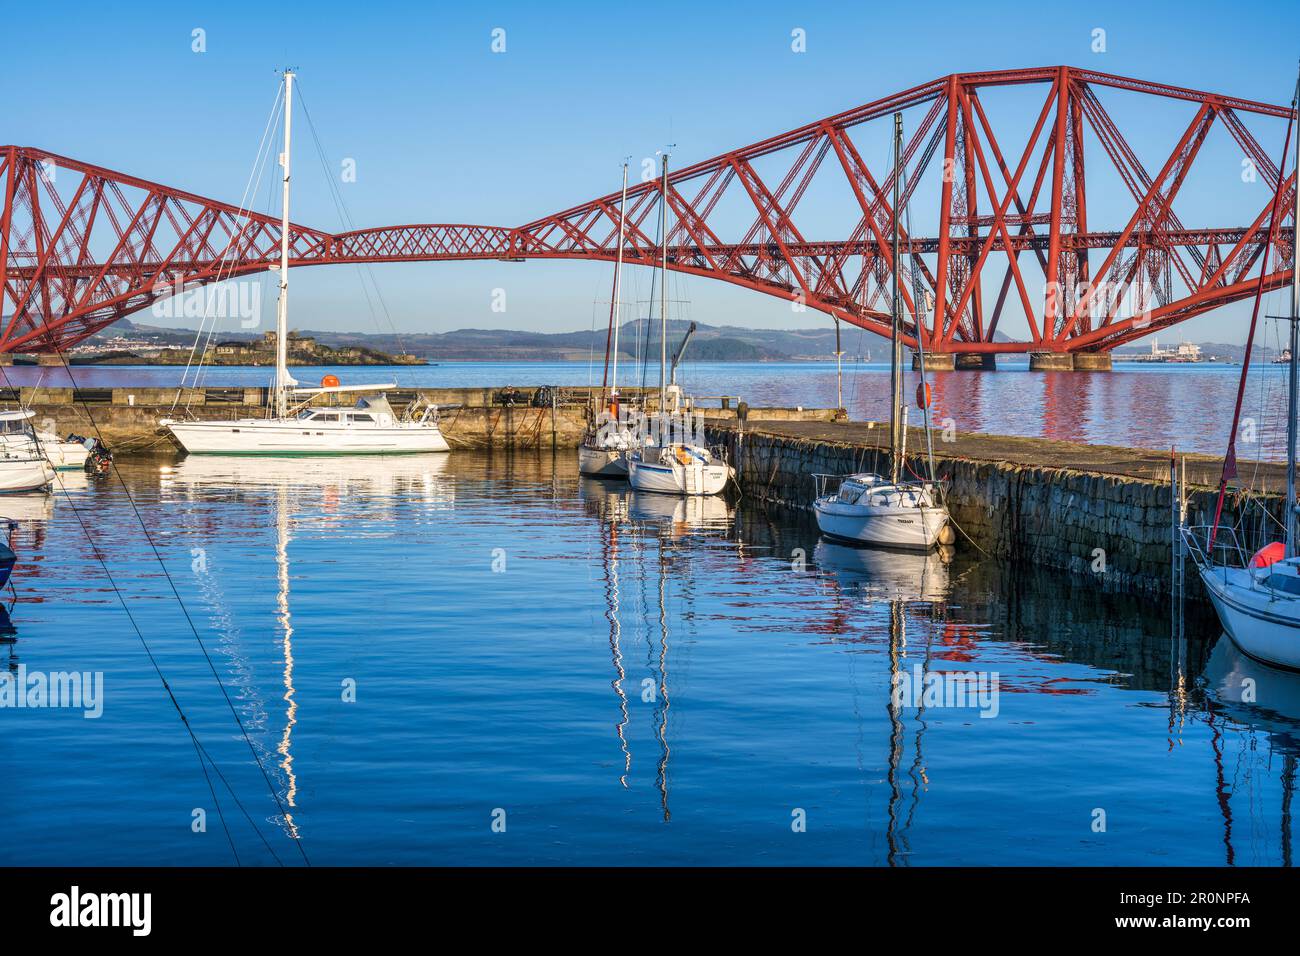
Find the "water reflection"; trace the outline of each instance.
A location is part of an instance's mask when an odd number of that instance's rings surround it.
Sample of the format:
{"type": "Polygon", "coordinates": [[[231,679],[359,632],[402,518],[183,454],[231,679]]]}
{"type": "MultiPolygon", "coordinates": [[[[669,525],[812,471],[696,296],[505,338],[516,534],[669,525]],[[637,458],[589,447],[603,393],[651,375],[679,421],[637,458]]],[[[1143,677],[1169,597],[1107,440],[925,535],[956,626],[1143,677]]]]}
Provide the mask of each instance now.
{"type": "MultiPolygon", "coordinates": [[[[1173,632],[1145,598],[1105,592],[1080,579],[948,554],[917,555],[856,548],[820,538],[810,523],[712,499],[705,503],[629,493],[624,486],[583,481],[580,494],[608,544],[604,552],[610,638],[619,719],[615,735],[621,748],[628,714],[622,663],[618,574],[629,536],[640,559],[636,575],[653,586],[653,598],[642,611],[648,667],[662,700],[652,719],[662,754],[657,769],[664,819],[669,821],[666,768],[672,740],[669,723],[671,598],[711,584],[700,572],[717,560],[751,568],[756,554],[784,563],[790,554],[808,555],[808,580],[823,598],[804,618],[804,633],[824,635],[850,655],[885,653],[885,682],[854,666],[849,669],[855,713],[867,737],[859,736],[856,761],[871,801],[869,731],[872,696],[884,710],[883,864],[908,866],[924,799],[934,786],[925,744],[934,722],[924,699],[898,701],[887,689],[916,665],[923,680],[955,670],[1001,671],[1001,692],[1070,700],[1095,697],[1105,689],[1162,694],[1168,709],[1167,748],[1182,748],[1198,726],[1208,731],[1208,753],[1224,824],[1225,862],[1239,861],[1231,812],[1248,815],[1251,826],[1281,828],[1279,861],[1291,864],[1290,810],[1300,729],[1300,676],[1269,673],[1253,677],[1271,708],[1249,710],[1222,703],[1253,663],[1234,654],[1230,642],[1213,640],[1213,615],[1204,608],[1185,609],[1173,632]],[[1250,779],[1261,785],[1272,779],[1280,788],[1281,810],[1271,813],[1254,797],[1234,795],[1245,782],[1225,777],[1229,746],[1253,752],[1253,734],[1267,734],[1269,748],[1282,757],[1280,772],[1257,771],[1250,779]]],[[[763,630],[761,615],[736,621],[742,630],[763,630]]],[[[628,786],[628,755],[618,782],[628,786]]],[[[939,727],[951,724],[951,715],[939,711],[939,727]]]]}
{"type": "MultiPolygon", "coordinates": [[[[1203,673],[1209,696],[1204,719],[1214,732],[1215,791],[1222,817],[1226,864],[1235,864],[1238,849],[1234,843],[1234,805],[1242,813],[1242,804],[1251,824],[1257,826],[1274,816],[1269,808],[1261,805],[1264,798],[1259,781],[1268,777],[1268,765],[1277,757],[1281,765],[1278,772],[1281,792],[1277,812],[1277,834],[1282,866],[1292,866],[1292,803],[1295,791],[1297,758],[1300,754],[1300,674],[1271,667],[1244,655],[1225,634],[1216,644],[1203,673]],[[1227,752],[1235,737],[1237,753],[1227,752]],[[1231,736],[1229,726],[1245,731],[1231,736]]],[[[1248,832],[1244,838],[1254,844],[1259,834],[1248,832]]]]}
{"type": "Polygon", "coordinates": [[[946,598],[949,588],[949,566],[954,555],[951,548],[942,548],[930,553],[905,552],[853,547],[822,538],[815,545],[813,556],[816,566],[831,571],[838,586],[846,592],[857,592],[868,603],[878,600],[898,600],[940,602],[946,598]]]}
{"type": "MultiPolygon", "coordinates": [[[[272,747],[285,812],[281,823],[292,840],[302,836],[295,817],[300,789],[293,748],[293,734],[299,719],[295,671],[295,633],[291,604],[291,546],[295,521],[313,524],[313,512],[325,518],[324,524],[352,534],[351,524],[376,511],[391,513],[400,500],[414,500],[446,508],[455,502],[454,485],[446,480],[447,455],[430,455],[389,458],[324,458],[188,456],[174,464],[162,464],[158,469],[162,501],[203,502],[232,496],[242,504],[268,510],[274,531],[275,609],[279,648],[281,727],[272,747]]],[[[192,549],[201,573],[196,575],[211,625],[219,634],[231,681],[237,686],[247,726],[261,731],[269,723],[268,706],[256,677],[255,652],[246,647],[235,614],[216,574],[206,573],[207,553],[203,548],[192,549]]],[[[180,510],[191,531],[203,531],[192,509],[180,510]]],[[[268,747],[258,742],[264,755],[268,747]]]]}
{"type": "MultiPolygon", "coordinates": [[[[1217,634],[1212,611],[1187,609],[1178,618],[1148,599],[1105,593],[1089,580],[1002,565],[967,552],[929,556],[858,549],[821,539],[809,516],[732,501],[635,495],[625,485],[579,479],[570,456],[457,454],[420,460],[191,459],[127,463],[123,472],[171,567],[207,560],[185,593],[253,737],[287,809],[282,830],[342,862],[515,861],[502,840],[484,843],[481,807],[528,806],[509,851],[542,862],[627,862],[612,847],[663,862],[831,862],[901,866],[943,863],[1291,863],[1291,811],[1300,741],[1300,679],[1244,660],[1217,634]],[[960,672],[999,674],[998,719],[981,719],[976,710],[890,693],[897,680],[960,672]],[[1096,805],[1095,785],[1127,795],[1124,837],[1095,838],[1079,821],[1096,805]],[[354,634],[365,634],[366,690],[385,707],[338,708],[338,678],[361,672],[354,634]],[[807,836],[784,841],[791,806],[809,809],[807,836]],[[509,550],[509,572],[495,576],[488,555],[499,545],[509,550]],[[383,575],[385,596],[377,598],[370,571],[383,575]]],[[[91,628],[104,643],[113,685],[151,705],[157,688],[131,689],[140,651],[101,605],[30,604],[20,623],[48,669],[83,652],[91,628]]],[[[92,482],[71,499],[95,520],[126,581],[146,579],[157,567],[130,544],[140,533],[115,483],[92,482]]],[[[43,570],[41,589],[73,596],[88,586],[65,567],[78,542],[65,499],[40,504],[44,542],[29,555],[43,570]]],[[[48,754],[82,753],[80,737],[60,748],[55,724],[33,723],[21,749],[0,741],[3,771],[26,781],[57,770],[48,754]]],[[[149,618],[191,714],[226,731],[229,717],[201,704],[210,683],[185,670],[192,642],[164,643],[161,612],[149,618]]],[[[48,816],[12,800],[3,809],[48,846],[69,807],[48,816]]],[[[129,742],[88,760],[86,774],[130,776],[129,742]]],[[[166,738],[109,710],[128,741],[166,738]]],[[[239,791],[252,802],[260,780],[239,791]]],[[[98,858],[122,859],[116,844],[98,858]]]]}

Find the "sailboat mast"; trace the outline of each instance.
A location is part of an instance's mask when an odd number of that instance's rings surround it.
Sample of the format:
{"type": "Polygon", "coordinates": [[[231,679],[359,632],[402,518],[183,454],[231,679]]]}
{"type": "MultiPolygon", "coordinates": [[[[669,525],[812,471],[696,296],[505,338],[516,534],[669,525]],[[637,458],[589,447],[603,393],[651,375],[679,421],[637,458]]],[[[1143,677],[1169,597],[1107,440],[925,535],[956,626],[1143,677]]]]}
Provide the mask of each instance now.
{"type": "Polygon", "coordinates": [[[670,156],[666,151],[662,158],[661,204],[660,228],[661,238],[660,308],[661,328],[661,354],[659,410],[661,417],[667,412],[667,382],[666,378],[667,366],[667,304],[666,271],[668,236],[667,229],[668,160],[670,156]]]}
{"type": "MultiPolygon", "coordinates": [[[[1296,484],[1297,420],[1300,389],[1298,382],[1298,368],[1300,345],[1300,135],[1296,135],[1293,173],[1297,180],[1297,201],[1293,208],[1293,234],[1292,255],[1293,263],[1288,392],[1287,445],[1286,481],[1285,552],[1286,557],[1295,557],[1297,545],[1296,484]]],[[[1293,110],[1300,109],[1300,77],[1298,77],[1296,92],[1293,98],[1293,110]]]]}
{"type": "Polygon", "coordinates": [[[287,417],[289,378],[287,366],[287,306],[290,235],[291,122],[292,118],[292,95],[294,74],[286,69],[284,73],[284,143],[280,161],[283,170],[281,240],[279,278],[279,295],[277,304],[275,400],[276,416],[282,418],[287,417]]]}
{"type": "Polygon", "coordinates": [[[618,399],[617,374],[618,366],[619,332],[621,322],[621,302],[620,298],[621,274],[624,256],[625,228],[625,211],[628,181],[628,164],[625,160],[623,167],[622,190],[619,211],[619,226],[616,268],[614,276],[613,297],[614,320],[611,375],[611,395],[616,406],[618,399]]]}
{"type": "Polygon", "coordinates": [[[894,153],[892,243],[891,334],[891,404],[890,408],[891,442],[891,482],[897,483],[901,478],[903,425],[901,416],[902,386],[900,319],[901,310],[899,276],[901,270],[899,208],[901,201],[901,163],[902,113],[894,113],[894,153]]]}

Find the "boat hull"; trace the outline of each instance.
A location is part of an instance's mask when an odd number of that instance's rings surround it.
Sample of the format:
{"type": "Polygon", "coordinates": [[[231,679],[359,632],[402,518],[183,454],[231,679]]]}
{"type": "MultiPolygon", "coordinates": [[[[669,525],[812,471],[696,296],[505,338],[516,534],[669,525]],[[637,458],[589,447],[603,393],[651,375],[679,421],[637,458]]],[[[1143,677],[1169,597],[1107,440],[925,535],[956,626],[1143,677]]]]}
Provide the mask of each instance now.
{"type": "Polygon", "coordinates": [[[944,510],[940,508],[847,505],[837,502],[830,497],[816,499],[813,506],[819,528],[823,534],[842,540],[860,544],[912,550],[929,550],[935,547],[948,518],[944,510]]]}
{"type": "Polygon", "coordinates": [[[0,457],[0,493],[11,493],[41,490],[49,487],[55,479],[55,470],[44,458],[12,459],[0,457]]]}
{"type": "Polygon", "coordinates": [[[0,589],[8,583],[17,560],[15,552],[5,544],[0,543],[0,589]]]}
{"type": "Polygon", "coordinates": [[[628,462],[628,480],[635,491],[677,495],[717,495],[723,492],[731,476],[731,468],[724,464],[696,462],[688,465],[675,463],[669,464],[641,462],[633,459],[628,462]]]}
{"type": "Polygon", "coordinates": [[[437,427],[428,425],[360,426],[327,427],[315,424],[252,419],[232,422],[183,422],[164,420],[163,424],[185,451],[192,454],[249,455],[320,455],[415,454],[450,451],[450,447],[437,427]]]}
{"type": "Polygon", "coordinates": [[[1264,663],[1293,670],[1300,670],[1300,600],[1285,598],[1270,600],[1268,591],[1250,588],[1249,571],[1239,568],[1207,567],[1200,570],[1201,577],[1226,633],[1243,653],[1264,663]]]}
{"type": "MultiPolygon", "coordinates": [[[[54,436],[41,433],[39,437],[40,441],[40,451],[54,468],[61,470],[84,469],[89,456],[89,449],[81,442],[63,440],[54,436]]],[[[8,436],[0,440],[12,453],[23,454],[30,454],[35,451],[36,445],[29,436],[25,435],[19,438],[8,436]]]]}
{"type": "Polygon", "coordinates": [[[80,470],[85,468],[89,455],[89,451],[83,443],[60,440],[51,441],[43,439],[41,445],[42,450],[53,467],[59,470],[80,470]]]}
{"type": "Polygon", "coordinates": [[[629,476],[627,462],[623,452],[616,449],[599,449],[583,445],[578,448],[579,471],[584,476],[613,479],[625,479],[629,476]]]}

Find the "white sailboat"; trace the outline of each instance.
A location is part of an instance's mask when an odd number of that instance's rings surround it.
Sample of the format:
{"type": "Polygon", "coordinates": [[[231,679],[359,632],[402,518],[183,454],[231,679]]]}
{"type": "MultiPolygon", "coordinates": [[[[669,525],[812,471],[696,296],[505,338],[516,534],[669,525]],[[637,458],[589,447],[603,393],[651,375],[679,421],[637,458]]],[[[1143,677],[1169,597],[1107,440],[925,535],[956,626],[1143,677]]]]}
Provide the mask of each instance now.
{"type": "MultiPolygon", "coordinates": [[[[1214,525],[1207,529],[1191,527],[1183,529],[1183,538],[1226,634],[1248,656],[1272,665],[1300,671],[1300,543],[1298,539],[1296,473],[1298,399],[1300,392],[1297,362],[1300,357],[1300,260],[1295,243],[1300,240],[1300,211],[1293,205],[1292,261],[1293,265],[1288,373],[1286,491],[1283,540],[1266,545],[1248,557],[1234,529],[1218,527],[1227,481],[1236,475],[1235,437],[1263,284],[1258,289],[1240,382],[1233,431],[1230,436],[1214,525]]],[[[1285,177],[1281,175],[1274,199],[1272,222],[1277,222],[1285,177]]],[[[1273,231],[1270,226],[1260,267],[1266,272],[1273,231]]],[[[1295,144],[1294,161],[1300,165],[1300,127],[1290,131],[1295,144]]],[[[1292,110],[1300,104],[1300,86],[1298,82],[1292,110]]]]}
{"type": "Polygon", "coordinates": [[[303,388],[289,375],[287,363],[287,306],[290,239],[290,193],[293,72],[283,73],[284,93],[284,144],[280,162],[283,170],[281,239],[276,334],[276,368],[274,388],[274,415],[266,418],[219,421],[163,419],[161,423],[187,453],[238,455],[311,455],[412,454],[449,451],[449,446],[440,430],[436,406],[428,405],[419,418],[412,416],[413,406],[399,419],[383,394],[374,398],[373,393],[397,387],[393,384],[303,388]],[[318,395],[362,391],[372,393],[372,397],[360,398],[354,407],[306,407],[318,395]]]}
{"type": "Polygon", "coordinates": [[[84,469],[90,454],[90,447],[86,442],[60,438],[50,433],[36,430],[32,422],[36,412],[29,410],[0,411],[0,444],[7,449],[18,449],[34,444],[55,469],[84,469]]]}
{"type": "MultiPolygon", "coordinates": [[[[52,484],[56,476],[55,469],[41,450],[37,441],[25,432],[20,438],[0,442],[0,493],[26,492],[44,490],[52,484]]],[[[0,424],[7,426],[12,422],[20,422],[26,430],[28,420],[34,414],[29,411],[10,411],[0,413],[0,424]]]]}
{"type": "Polygon", "coordinates": [[[625,215],[628,181],[628,163],[623,164],[622,189],[619,210],[618,245],[611,306],[611,327],[612,345],[606,360],[610,386],[607,403],[602,388],[602,414],[590,424],[578,449],[579,473],[591,477],[622,479],[628,476],[627,454],[633,446],[634,438],[621,419],[617,379],[618,367],[619,333],[621,322],[621,274],[623,262],[625,234],[625,215]]]}
{"type": "Polygon", "coordinates": [[[841,478],[839,488],[831,494],[828,485],[839,476],[813,475],[819,486],[813,508],[819,528],[826,535],[860,544],[905,549],[929,550],[941,543],[953,543],[947,508],[941,502],[936,482],[902,480],[906,435],[906,413],[902,406],[901,327],[899,205],[901,201],[901,166],[902,114],[896,112],[894,146],[892,307],[891,422],[890,473],[888,477],[863,472],[841,478]]]}
{"type": "Polygon", "coordinates": [[[671,423],[680,423],[682,413],[681,390],[676,386],[675,371],[671,387],[668,378],[667,333],[667,229],[668,153],[663,154],[660,206],[661,255],[660,272],[661,361],[660,366],[659,425],[656,435],[627,456],[629,482],[635,491],[691,496],[721,494],[735,475],[734,468],[700,443],[672,440],[671,423]]]}

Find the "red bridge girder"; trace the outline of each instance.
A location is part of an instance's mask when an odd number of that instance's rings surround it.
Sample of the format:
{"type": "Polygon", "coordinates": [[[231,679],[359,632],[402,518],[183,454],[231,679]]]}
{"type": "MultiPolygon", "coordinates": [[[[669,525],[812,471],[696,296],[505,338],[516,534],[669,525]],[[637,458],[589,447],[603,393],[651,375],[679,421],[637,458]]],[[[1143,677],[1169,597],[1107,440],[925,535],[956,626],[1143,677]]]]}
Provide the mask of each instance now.
{"type": "MultiPolygon", "coordinates": [[[[1295,175],[1291,170],[1277,224],[1269,221],[1280,170],[1242,119],[1286,121],[1288,108],[1066,67],[952,75],[669,173],[669,267],[796,301],[881,335],[888,334],[892,168],[870,169],[849,132],[901,109],[918,109],[905,146],[903,192],[915,217],[929,174],[938,202],[935,236],[904,235],[902,293],[910,316],[921,302],[921,318],[908,321],[909,345],[919,336],[935,352],[1103,351],[1253,294],[1261,268],[1269,289],[1289,282],[1295,175]],[[1188,227],[1173,208],[1214,127],[1224,128],[1263,185],[1241,217],[1245,225],[1188,227]],[[1144,167],[1096,91],[1138,93],[1146,109],[1180,101],[1193,118],[1159,167],[1144,167]],[[1046,94],[1022,114],[1036,121],[1024,145],[1008,153],[996,135],[983,94],[1008,86],[1037,86],[1046,94]],[[1088,165],[1118,180],[1131,210],[1105,230],[1088,229],[1088,165]],[[829,183],[840,192],[848,223],[835,238],[808,236],[806,194],[829,183]],[[999,341],[995,334],[1008,308],[1017,308],[1030,333],[1024,341],[999,341]],[[1273,262],[1259,261],[1270,229],[1275,230],[1273,262]]],[[[29,147],[0,147],[0,351],[60,351],[177,289],[265,270],[278,260],[279,219],[29,147]]],[[[485,259],[574,258],[613,261],[618,233],[618,194],[611,194],[514,228],[457,224],[404,225],[335,233],[294,225],[289,240],[295,265],[485,259]]],[[[653,179],[629,190],[624,259],[631,264],[656,264],[659,182],[653,179]]]]}

